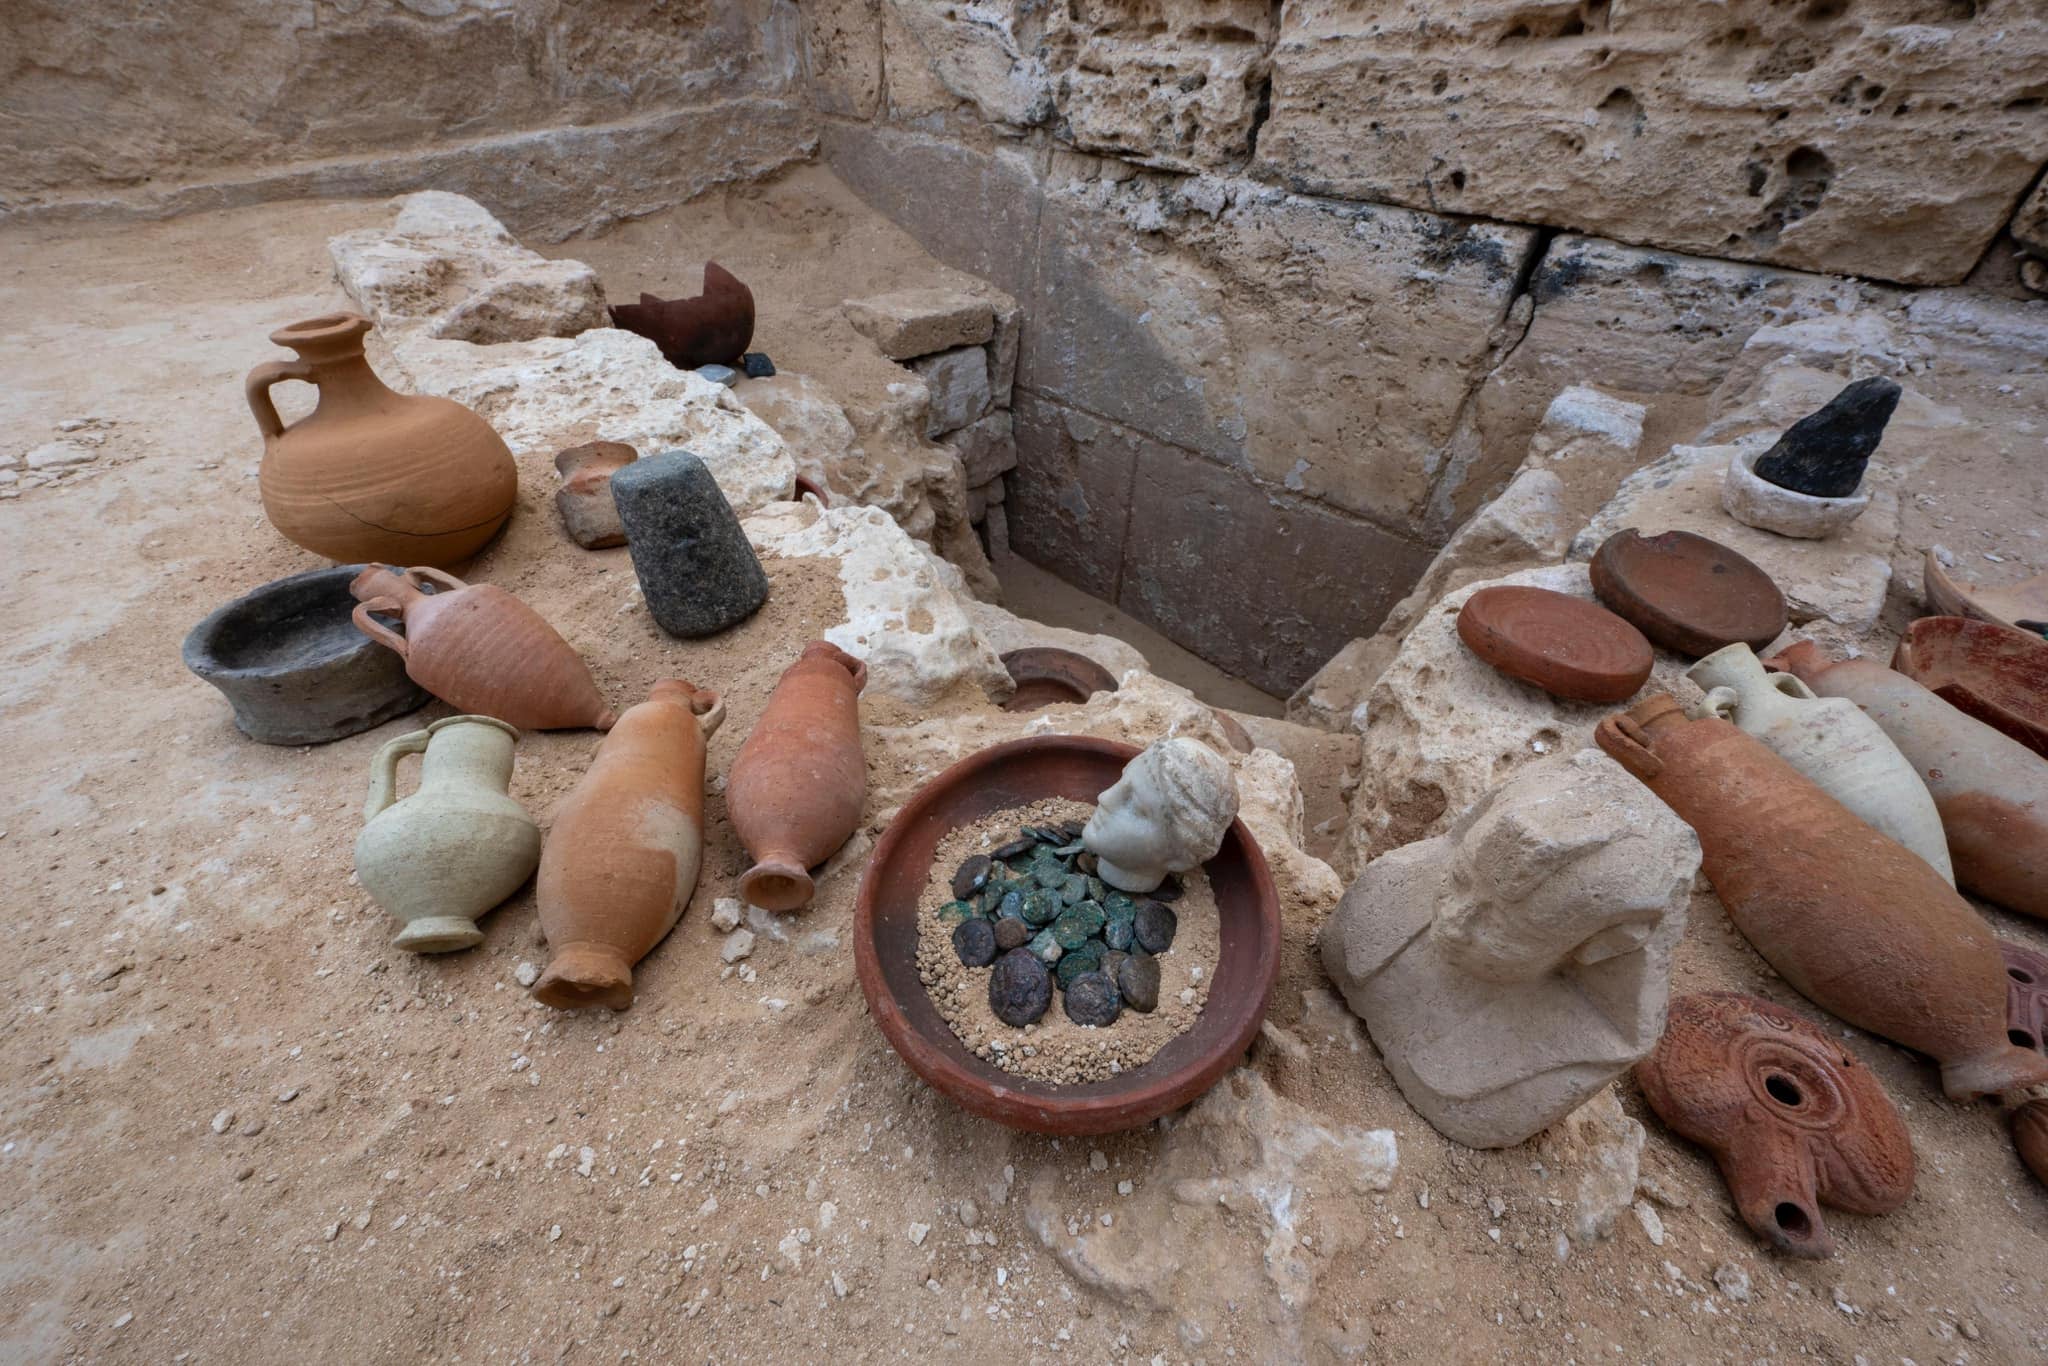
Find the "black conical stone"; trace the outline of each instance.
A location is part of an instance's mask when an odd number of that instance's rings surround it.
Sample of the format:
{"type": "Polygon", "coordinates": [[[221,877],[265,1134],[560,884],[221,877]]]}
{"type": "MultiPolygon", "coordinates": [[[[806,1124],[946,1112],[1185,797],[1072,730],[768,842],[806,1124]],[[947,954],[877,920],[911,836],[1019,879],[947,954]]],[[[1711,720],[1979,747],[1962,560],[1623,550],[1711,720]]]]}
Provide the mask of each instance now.
{"type": "Polygon", "coordinates": [[[1900,386],[1887,378],[1873,377],[1851,383],[1821,409],[1795,423],[1755,465],[1756,475],[1771,483],[1809,496],[1839,498],[1854,494],[1900,398],[1900,386]]]}

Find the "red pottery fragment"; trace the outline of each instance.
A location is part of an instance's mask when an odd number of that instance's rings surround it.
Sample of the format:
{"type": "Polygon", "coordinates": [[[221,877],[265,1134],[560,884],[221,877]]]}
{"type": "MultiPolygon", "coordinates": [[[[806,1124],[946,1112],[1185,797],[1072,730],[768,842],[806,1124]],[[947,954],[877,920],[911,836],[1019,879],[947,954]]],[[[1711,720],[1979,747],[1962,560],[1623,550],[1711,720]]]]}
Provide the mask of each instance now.
{"type": "Polygon", "coordinates": [[[1734,643],[1743,643],[1760,652],[1786,628],[1787,608],[1783,595],[1768,574],[1740,554],[1705,537],[1674,529],[1650,537],[1628,528],[1607,538],[1588,566],[1593,590],[1601,602],[1640,630],[1655,645],[1698,659],[1734,643]]]}
{"type": "Polygon", "coordinates": [[[1619,702],[1633,695],[1648,678],[1655,660],[1649,642],[1638,629],[1598,604],[1555,591],[1529,586],[1504,585],[1485,588],[1473,594],[1458,613],[1457,628],[1461,640],[1482,660],[1503,673],[1570,701],[1619,702]]]}
{"type": "Polygon", "coordinates": [[[373,563],[354,578],[349,589],[358,602],[351,616],[359,630],[404,657],[408,675],[420,686],[463,712],[491,716],[523,729],[610,728],[615,718],[580,655],[536,611],[508,591],[491,584],[472,585],[433,567],[396,568],[373,563]],[[372,613],[398,614],[405,629],[402,635],[375,619],[372,613]]]}
{"type": "Polygon", "coordinates": [[[1755,738],[1716,716],[1688,722],[1675,699],[1660,693],[1599,724],[1596,741],[1693,826],[1701,841],[1703,870],[1735,925],[1771,966],[1807,998],[1852,1024],[1929,1055],[1940,1063],[1944,1092],[1957,1101],[2048,1082],[2048,1057],[2015,1047],[2005,1035],[2005,974],[1990,927],[1925,861],[1865,824],[1755,738]]]}
{"type": "Polygon", "coordinates": [[[854,932],[855,969],[872,1019],[913,1072],[974,1115],[1024,1130],[1057,1135],[1097,1134],[1132,1129],[1193,1102],[1236,1065],[1259,1032],[1279,964],[1281,916],[1277,892],[1262,852],[1241,819],[1231,823],[1218,853],[1204,865],[1219,910],[1219,955],[1207,1004],[1189,1029],[1139,1066],[1099,1081],[1064,1085],[1013,1075],[970,1052],[939,1013],[918,974],[919,916],[930,913],[923,896],[938,846],[951,831],[1048,796],[1093,803],[1140,751],[1127,744],[1084,736],[1046,735],[999,744],[963,759],[931,780],[905,804],[878,842],[860,884],[854,932]]]}
{"type": "Polygon", "coordinates": [[[742,893],[751,904],[775,911],[792,911],[809,905],[815,888],[807,870],[827,860],[858,826],[866,792],[866,773],[860,738],[858,696],[868,677],[865,663],[826,641],[815,641],[781,677],[760,718],[730,767],[725,792],[730,820],[756,864],[742,877],[742,893]]]}
{"type": "Polygon", "coordinates": [[[2004,733],[2044,758],[2048,758],[2048,641],[2011,627],[1959,617],[1919,618],[1909,626],[1896,647],[1891,667],[1927,688],[1953,706],[2004,733]]]}
{"type": "Polygon", "coordinates": [[[1765,663],[1793,673],[1820,696],[1849,698],[1877,723],[1920,775],[1939,811],[1959,886],[2013,911],[2048,919],[2048,763],[2016,741],[1947,703],[1919,683],[1871,659],[1831,662],[1812,641],[1800,641],[1765,663]]]}
{"type": "Polygon", "coordinates": [[[696,886],[701,863],[706,741],[724,719],[724,706],[718,694],[677,679],[656,683],[647,701],[628,709],[602,743],[587,773],[555,812],[543,850],[536,882],[539,917],[550,948],[550,962],[531,990],[542,1003],[564,1009],[597,1006],[623,1011],[634,1002],[633,967],[677,924],[696,886]]]}
{"type": "Polygon", "coordinates": [[[638,304],[613,304],[608,309],[614,325],[652,340],[671,364],[685,370],[716,363],[736,367],[752,338],[755,324],[755,303],[750,289],[716,262],[706,262],[703,291],[699,296],[665,301],[643,292],[638,304]]]}
{"type": "Polygon", "coordinates": [[[2048,1099],[2036,1099],[2027,1101],[2013,1112],[2011,1123],[2015,1146],[2024,1163],[2038,1180],[2048,1185],[2048,1099]]]}
{"type": "Polygon", "coordinates": [[[1714,1154],[1741,1218],[1760,1237],[1788,1255],[1825,1259],[1836,1249],[1818,1208],[1820,1204],[1868,1216],[1885,1214],[1901,1206],[1914,1190],[1915,1162],[1909,1136],[1894,1105],[1873,1073],[1815,1023],[1770,1002],[1736,993],[1704,993],[1678,998],[1669,1007],[1665,1032],[1652,1054],[1635,1068],[1647,1100],[1666,1126],[1714,1154]]]}
{"type": "Polygon", "coordinates": [[[2007,1026],[2009,1039],[2017,1046],[2048,1053],[2048,956],[2009,941],[2000,940],[1999,947],[2007,975],[2007,1026]]]}

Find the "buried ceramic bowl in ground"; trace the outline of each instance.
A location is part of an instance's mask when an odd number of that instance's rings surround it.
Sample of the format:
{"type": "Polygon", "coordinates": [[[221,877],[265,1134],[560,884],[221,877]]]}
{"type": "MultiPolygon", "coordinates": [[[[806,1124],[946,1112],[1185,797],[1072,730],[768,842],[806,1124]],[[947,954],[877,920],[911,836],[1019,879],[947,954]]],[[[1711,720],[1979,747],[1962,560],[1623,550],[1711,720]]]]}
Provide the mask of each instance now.
{"type": "Polygon", "coordinates": [[[1793,538],[1822,539],[1835,535],[1863,514],[1871,499],[1866,490],[1841,498],[1816,497],[1771,483],[1755,473],[1755,463],[1766,451],[1752,447],[1741,450],[1728,464],[1722,495],[1723,509],[1735,520],[1749,526],[1793,538]]]}
{"type": "Polygon", "coordinates": [[[275,746],[326,743],[367,730],[425,705],[430,694],[408,677],[404,659],[361,633],[350,619],[355,603],[348,586],[365,565],[342,565],[308,571],[268,583],[217,609],[193,628],[183,643],[183,661],[191,671],[221,691],[233,707],[236,726],[252,739],[275,746]]]}
{"type": "Polygon", "coordinates": [[[922,918],[931,914],[925,898],[939,844],[955,829],[1046,798],[1091,803],[1140,751],[1130,745],[1083,736],[1040,736],[994,746],[957,763],[926,785],[902,808],[875,848],[859,890],[854,939],[856,969],[871,1016],[895,1050],[922,1079],[976,1115],[1035,1132],[1070,1135],[1129,1129],[1187,1104],[1208,1089],[1237,1061],[1258,1031],[1278,965],[1280,918],[1278,897],[1263,854],[1242,822],[1233,823],[1217,856],[1206,865],[1218,909],[1218,959],[1206,1007],[1191,1027],[1135,1069],[1100,1080],[1064,1086],[1018,1077],[975,1055],[950,1028],[920,979],[917,952],[922,918]]]}
{"type": "Polygon", "coordinates": [[[1010,651],[1001,655],[1001,662],[1016,684],[1016,691],[1003,705],[1005,710],[1016,712],[1035,711],[1050,705],[1083,703],[1096,693],[1117,690],[1117,679],[1106,669],[1083,654],[1054,647],[1033,646],[1010,651]]]}

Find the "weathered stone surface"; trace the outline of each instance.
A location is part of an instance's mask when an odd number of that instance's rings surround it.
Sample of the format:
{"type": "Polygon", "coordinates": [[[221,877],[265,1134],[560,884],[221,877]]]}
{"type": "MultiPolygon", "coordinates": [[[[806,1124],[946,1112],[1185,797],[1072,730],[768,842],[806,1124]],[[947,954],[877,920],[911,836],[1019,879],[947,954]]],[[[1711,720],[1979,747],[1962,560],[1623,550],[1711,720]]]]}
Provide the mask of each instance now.
{"type": "MultiPolygon", "coordinates": [[[[1614,706],[1566,702],[1498,672],[1472,654],[1456,636],[1455,618],[1469,596],[1492,583],[1535,586],[1594,600],[1585,564],[1569,563],[1514,572],[1499,579],[1466,585],[1440,599],[1414,628],[1372,688],[1365,706],[1360,784],[1351,797],[1351,820],[1335,862],[1341,871],[1354,872],[1378,855],[1440,832],[1458,814],[1518,769],[1547,755],[1576,752],[1589,746],[1595,726],[1614,706]]],[[[1690,699],[1697,691],[1682,675],[1691,662],[1660,653],[1648,688],[1690,699]]]]}
{"type": "Polygon", "coordinates": [[[490,346],[434,339],[418,333],[402,334],[391,347],[398,375],[412,391],[455,398],[484,416],[517,454],[536,449],[551,450],[576,439],[618,441],[645,452],[687,448],[707,464],[727,499],[740,516],[791,494],[795,466],[780,437],[739,403],[733,392],[666,363],[651,341],[620,330],[599,327],[570,338],[549,337],[490,346]]]}
{"type": "Polygon", "coordinates": [[[1305,190],[1584,230],[1660,247],[1915,283],[1958,283],[1976,262],[2048,154],[2048,126],[2037,107],[2012,100],[2015,84],[1982,80],[1984,70],[2042,72],[2048,59],[2048,15],[2019,4],[1930,7],[1915,0],[1869,0],[1817,9],[1753,0],[1695,0],[1640,6],[1441,5],[1402,0],[1314,0],[1288,4],[1273,59],[1272,114],[1257,143],[1261,172],[1305,190]]]}
{"type": "Polygon", "coordinates": [[[491,214],[473,200],[446,192],[426,191],[395,200],[396,220],[387,228],[363,229],[328,239],[338,281],[354,303],[388,335],[416,327],[432,337],[485,344],[574,334],[608,325],[604,295],[595,271],[580,261],[548,259],[519,244],[491,214]]]}
{"type": "Polygon", "coordinates": [[[2022,248],[2038,257],[2048,258],[2048,178],[2038,183],[2022,203],[2009,224],[2009,231],[2022,248]]]}
{"type": "Polygon", "coordinates": [[[1050,110],[1051,87],[1036,51],[1034,14],[1029,6],[1006,3],[957,4],[942,0],[882,0],[888,109],[895,119],[913,119],[945,113],[957,105],[970,106],[982,120],[1017,130],[1041,122],[1050,110]]]}
{"type": "Polygon", "coordinates": [[[1013,431],[1013,415],[998,409],[946,438],[945,442],[960,459],[966,484],[971,490],[996,480],[1016,466],[1018,460],[1013,431]]]}
{"type": "Polygon", "coordinates": [[[869,688],[912,702],[930,701],[965,682],[996,698],[1007,697],[1014,685],[988,642],[976,630],[966,611],[967,585],[959,570],[917,543],[880,509],[837,506],[825,510],[808,503],[774,505],[746,519],[745,529],[756,549],[781,557],[825,556],[838,561],[847,619],[822,631],[824,638],[869,663],[869,688]]]}
{"type": "Polygon", "coordinates": [[[896,360],[909,360],[958,347],[977,345],[989,341],[994,331],[996,310],[989,299],[952,288],[924,287],[845,301],[841,310],[855,329],[874,342],[886,357],[896,360]]]}
{"type": "Polygon", "coordinates": [[[809,0],[799,8],[804,26],[805,72],[811,99],[822,112],[862,119],[874,117],[880,106],[884,87],[881,0],[809,0]]]}
{"type": "Polygon", "coordinates": [[[1009,476],[1008,529],[1013,550],[1096,597],[1116,602],[1121,577],[1132,480],[1139,448],[1149,442],[1132,431],[1020,391],[1013,411],[1021,462],[1009,476]],[[1034,453],[1027,463],[1020,455],[1026,448],[1034,453]]]}
{"type": "Polygon", "coordinates": [[[1020,350],[1023,321],[1022,309],[1011,300],[998,305],[993,336],[989,344],[990,388],[995,406],[1006,409],[1011,406],[1020,350]]]}
{"type": "Polygon", "coordinates": [[[1561,502],[1569,524],[1582,524],[1628,473],[1639,465],[1646,407],[1603,392],[1589,385],[1575,384],[1562,391],[1550,402],[1532,439],[1522,469],[1540,468],[1559,477],[1561,502]]]}
{"type": "MultiPolygon", "coordinates": [[[[1257,483],[1241,473],[1141,437],[1133,443],[1135,460],[1124,565],[1116,600],[1123,610],[1225,669],[1275,694],[1288,695],[1346,640],[1376,627],[1390,604],[1426,566],[1432,554],[1426,546],[1257,483]]],[[[1020,513],[1012,525],[1014,535],[1029,515],[1020,513]]],[[[1011,477],[1021,485],[1025,467],[1011,477]]]]}
{"type": "Polygon", "coordinates": [[[930,395],[925,435],[935,439],[959,430],[978,420],[990,407],[987,355],[985,348],[974,344],[920,359],[912,367],[925,381],[930,395]]]}
{"type": "Polygon", "coordinates": [[[1144,5],[1090,0],[1054,7],[1048,17],[1046,62],[1053,75],[1053,101],[1066,138],[1083,150],[1126,156],[1148,165],[1179,170],[1208,170],[1237,166],[1249,155],[1280,10],[1265,0],[1220,0],[1144,5]]]}

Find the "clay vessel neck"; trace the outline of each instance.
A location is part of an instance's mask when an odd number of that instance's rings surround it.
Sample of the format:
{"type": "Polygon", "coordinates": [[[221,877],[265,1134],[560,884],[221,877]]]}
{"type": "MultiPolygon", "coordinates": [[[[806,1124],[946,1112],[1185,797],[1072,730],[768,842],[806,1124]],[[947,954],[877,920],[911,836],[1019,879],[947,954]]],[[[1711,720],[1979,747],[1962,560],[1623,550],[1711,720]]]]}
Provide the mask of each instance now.
{"type": "Polygon", "coordinates": [[[402,612],[436,593],[458,591],[470,585],[442,571],[426,567],[400,569],[387,565],[372,563],[351,580],[350,591],[359,603],[386,599],[392,606],[378,609],[402,612]]]}
{"type": "Polygon", "coordinates": [[[426,729],[393,739],[380,749],[373,760],[371,782],[364,813],[366,822],[395,803],[398,765],[409,754],[423,754],[418,795],[434,791],[506,793],[513,768],[517,730],[506,723],[487,716],[458,716],[439,720],[426,729]]]}
{"type": "Polygon", "coordinates": [[[1731,719],[1731,712],[1744,711],[1773,715],[1784,714],[1786,701],[1811,702],[1819,700],[1803,680],[1793,673],[1768,674],[1747,644],[1737,643],[1702,658],[1686,675],[1708,694],[1706,705],[1724,719],[1731,719]]]}
{"type": "Polygon", "coordinates": [[[333,401],[349,407],[372,405],[398,396],[376,376],[365,357],[363,339],[371,327],[369,320],[357,314],[325,315],[270,333],[271,342],[297,352],[305,371],[301,377],[319,387],[321,405],[333,401]]]}

